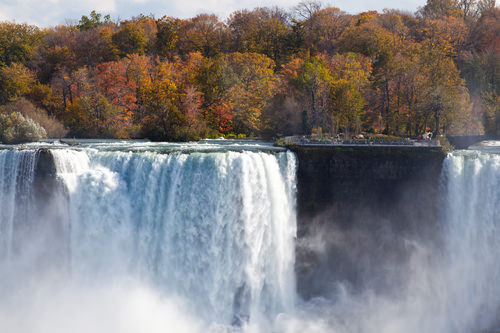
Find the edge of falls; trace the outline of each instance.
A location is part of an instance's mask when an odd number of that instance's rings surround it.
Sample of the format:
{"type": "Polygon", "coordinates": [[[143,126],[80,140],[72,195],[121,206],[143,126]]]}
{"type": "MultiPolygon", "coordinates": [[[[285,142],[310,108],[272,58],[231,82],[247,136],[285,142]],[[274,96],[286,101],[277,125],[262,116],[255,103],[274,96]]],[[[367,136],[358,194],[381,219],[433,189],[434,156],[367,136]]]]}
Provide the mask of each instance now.
{"type": "MultiPolygon", "coordinates": [[[[294,244],[296,235],[295,200],[295,158],[292,152],[267,153],[254,151],[162,154],[151,152],[137,153],[89,149],[50,149],[52,150],[0,152],[0,165],[10,163],[20,166],[15,168],[5,166],[2,171],[18,173],[18,180],[1,186],[11,201],[0,203],[3,216],[9,215],[1,225],[4,230],[25,221],[26,230],[17,241],[11,231],[0,234],[0,243],[5,248],[14,248],[17,243],[22,250],[15,255],[17,263],[24,262],[23,272],[34,270],[33,263],[47,271],[49,267],[65,271],[69,278],[85,284],[129,277],[153,286],[163,295],[184,298],[196,314],[205,320],[225,325],[241,325],[254,321],[270,320],[279,313],[291,310],[295,305],[294,244]],[[20,194],[29,196],[21,200],[20,194]]],[[[0,174],[0,181],[8,179],[8,175],[0,174]]]]}

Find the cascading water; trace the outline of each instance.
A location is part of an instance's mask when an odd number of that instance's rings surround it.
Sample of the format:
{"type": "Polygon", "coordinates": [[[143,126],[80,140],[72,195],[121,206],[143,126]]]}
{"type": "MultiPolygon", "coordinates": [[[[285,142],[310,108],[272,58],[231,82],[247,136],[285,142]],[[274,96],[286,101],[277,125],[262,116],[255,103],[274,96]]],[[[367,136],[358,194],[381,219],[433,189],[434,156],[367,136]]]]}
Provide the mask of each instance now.
{"type": "MultiPolygon", "coordinates": [[[[69,227],[63,229],[53,242],[66,241],[70,246],[60,248],[56,260],[66,258],[59,267],[68,281],[79,286],[115,285],[124,279],[133,280],[152,289],[164,298],[181,300],[197,320],[214,325],[216,331],[231,327],[258,325],[260,327],[280,313],[292,310],[295,301],[294,260],[294,240],[296,231],[295,210],[295,156],[291,153],[280,150],[268,151],[224,148],[204,151],[173,149],[168,154],[151,147],[147,151],[135,152],[112,149],[51,149],[59,178],[65,185],[65,200],[60,200],[57,210],[64,211],[69,227]]],[[[1,171],[18,174],[16,181],[9,174],[1,175],[2,195],[9,197],[4,203],[8,209],[2,209],[2,231],[0,238],[4,250],[11,246],[13,219],[27,212],[34,213],[32,217],[22,216],[30,225],[38,223],[36,215],[19,196],[29,194],[34,175],[35,155],[32,151],[3,151],[0,160],[1,171]],[[31,164],[23,161],[32,156],[31,164]],[[14,203],[24,209],[13,209],[14,203]]]]}
{"type": "MultiPolygon", "coordinates": [[[[419,237],[404,239],[410,254],[407,264],[394,263],[394,274],[398,276],[391,292],[372,289],[352,290],[344,280],[328,284],[333,290],[325,290],[325,297],[304,301],[295,296],[294,251],[295,225],[295,158],[292,153],[260,146],[249,149],[218,144],[169,145],[153,144],[94,144],[84,148],[52,147],[50,152],[54,159],[58,177],[64,186],[53,188],[58,194],[39,202],[36,196],[36,166],[40,155],[34,150],[0,150],[0,330],[11,332],[166,332],[354,332],[414,333],[421,332],[456,333],[496,332],[500,325],[500,289],[497,285],[500,275],[497,257],[500,253],[500,155],[494,150],[452,152],[444,161],[441,183],[441,213],[435,228],[436,240],[425,242],[419,237]],[[44,205],[51,205],[43,214],[37,214],[44,205]],[[399,274],[398,270],[407,270],[407,274],[399,274]],[[401,276],[409,276],[402,283],[401,276]]],[[[364,244],[349,244],[353,249],[364,244]]]]}
{"type": "Polygon", "coordinates": [[[33,200],[32,184],[34,180],[34,171],[37,160],[37,153],[32,151],[0,150],[0,264],[5,264],[9,262],[12,256],[12,252],[16,249],[19,244],[13,241],[21,242],[22,234],[22,229],[26,221],[31,219],[33,200]]]}
{"type": "Polygon", "coordinates": [[[500,155],[500,151],[490,153],[476,150],[453,152],[445,161],[444,170],[446,199],[443,232],[445,236],[447,266],[445,278],[448,297],[444,298],[448,316],[452,319],[448,328],[448,332],[475,332],[484,329],[500,329],[500,288],[497,283],[500,279],[500,263],[498,259],[500,254],[500,155]]]}

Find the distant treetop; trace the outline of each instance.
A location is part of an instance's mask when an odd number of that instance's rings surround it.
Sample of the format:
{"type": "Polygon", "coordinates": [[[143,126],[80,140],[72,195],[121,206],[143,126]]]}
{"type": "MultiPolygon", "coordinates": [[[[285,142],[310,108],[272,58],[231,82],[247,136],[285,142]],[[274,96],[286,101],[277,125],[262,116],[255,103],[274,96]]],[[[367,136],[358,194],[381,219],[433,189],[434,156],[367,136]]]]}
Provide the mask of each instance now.
{"type": "Polygon", "coordinates": [[[102,21],[101,22],[102,14],[98,13],[94,10],[90,12],[90,18],[86,16],[82,16],[77,26],[79,30],[83,31],[84,30],[88,30],[104,24],[110,23],[111,19],[109,14],[104,16],[104,20],[102,21]]]}

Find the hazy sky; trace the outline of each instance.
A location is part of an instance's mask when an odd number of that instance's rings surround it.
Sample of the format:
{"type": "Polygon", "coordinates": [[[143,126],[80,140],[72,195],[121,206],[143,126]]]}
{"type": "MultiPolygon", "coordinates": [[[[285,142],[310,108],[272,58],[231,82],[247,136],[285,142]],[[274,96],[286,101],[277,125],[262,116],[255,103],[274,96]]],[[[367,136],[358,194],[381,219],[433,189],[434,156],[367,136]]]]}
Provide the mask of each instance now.
{"type": "MultiPolygon", "coordinates": [[[[191,17],[197,14],[206,12],[218,14],[223,20],[232,10],[244,8],[251,9],[255,7],[272,6],[276,5],[285,8],[290,8],[301,0],[161,0],[0,0],[0,21],[8,20],[20,23],[25,22],[42,26],[47,26],[75,22],[83,15],[88,15],[92,9],[105,14],[111,14],[112,20],[129,18],[141,13],[146,15],[152,13],[156,18],[165,15],[183,18],[191,17]]],[[[351,13],[356,13],[368,10],[381,10],[385,8],[391,8],[408,10],[413,12],[420,6],[425,4],[426,0],[407,0],[400,2],[385,0],[335,0],[323,2],[351,13]]]]}

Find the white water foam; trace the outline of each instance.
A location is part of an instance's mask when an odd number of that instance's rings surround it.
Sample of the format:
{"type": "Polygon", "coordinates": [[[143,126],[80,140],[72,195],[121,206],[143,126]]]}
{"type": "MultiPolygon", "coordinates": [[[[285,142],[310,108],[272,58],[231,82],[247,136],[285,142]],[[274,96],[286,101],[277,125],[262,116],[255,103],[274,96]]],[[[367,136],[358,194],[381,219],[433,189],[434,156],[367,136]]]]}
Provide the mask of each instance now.
{"type": "Polygon", "coordinates": [[[30,208],[33,204],[32,199],[32,185],[34,178],[34,170],[38,156],[35,151],[0,150],[0,264],[7,264],[12,259],[12,251],[14,247],[13,241],[18,237],[22,222],[32,218],[30,208]],[[17,226],[16,221],[20,223],[17,226]]]}
{"type": "MultiPolygon", "coordinates": [[[[61,286],[66,292],[55,292],[55,303],[58,307],[70,301],[71,291],[75,290],[75,302],[79,302],[84,289],[90,296],[84,303],[93,298],[100,304],[99,298],[93,290],[113,289],[126,290],[122,284],[134,283],[147,295],[175,305],[180,300],[195,322],[203,322],[203,331],[210,329],[216,331],[232,330],[240,326],[247,329],[269,326],[279,313],[292,311],[295,303],[294,244],[296,231],[295,208],[295,158],[292,153],[278,152],[274,154],[256,151],[160,154],[152,151],[139,153],[85,149],[53,149],[53,154],[58,174],[66,186],[68,200],[61,203],[60,209],[68,211],[70,228],[67,235],[59,235],[69,239],[67,279],[61,286]]],[[[53,283],[48,283],[43,292],[54,291],[53,283]]],[[[52,321],[48,320],[41,327],[49,328],[52,321]]],[[[185,328],[190,329],[191,320],[187,320],[185,328]]],[[[125,292],[123,302],[130,301],[125,292]]]]}

